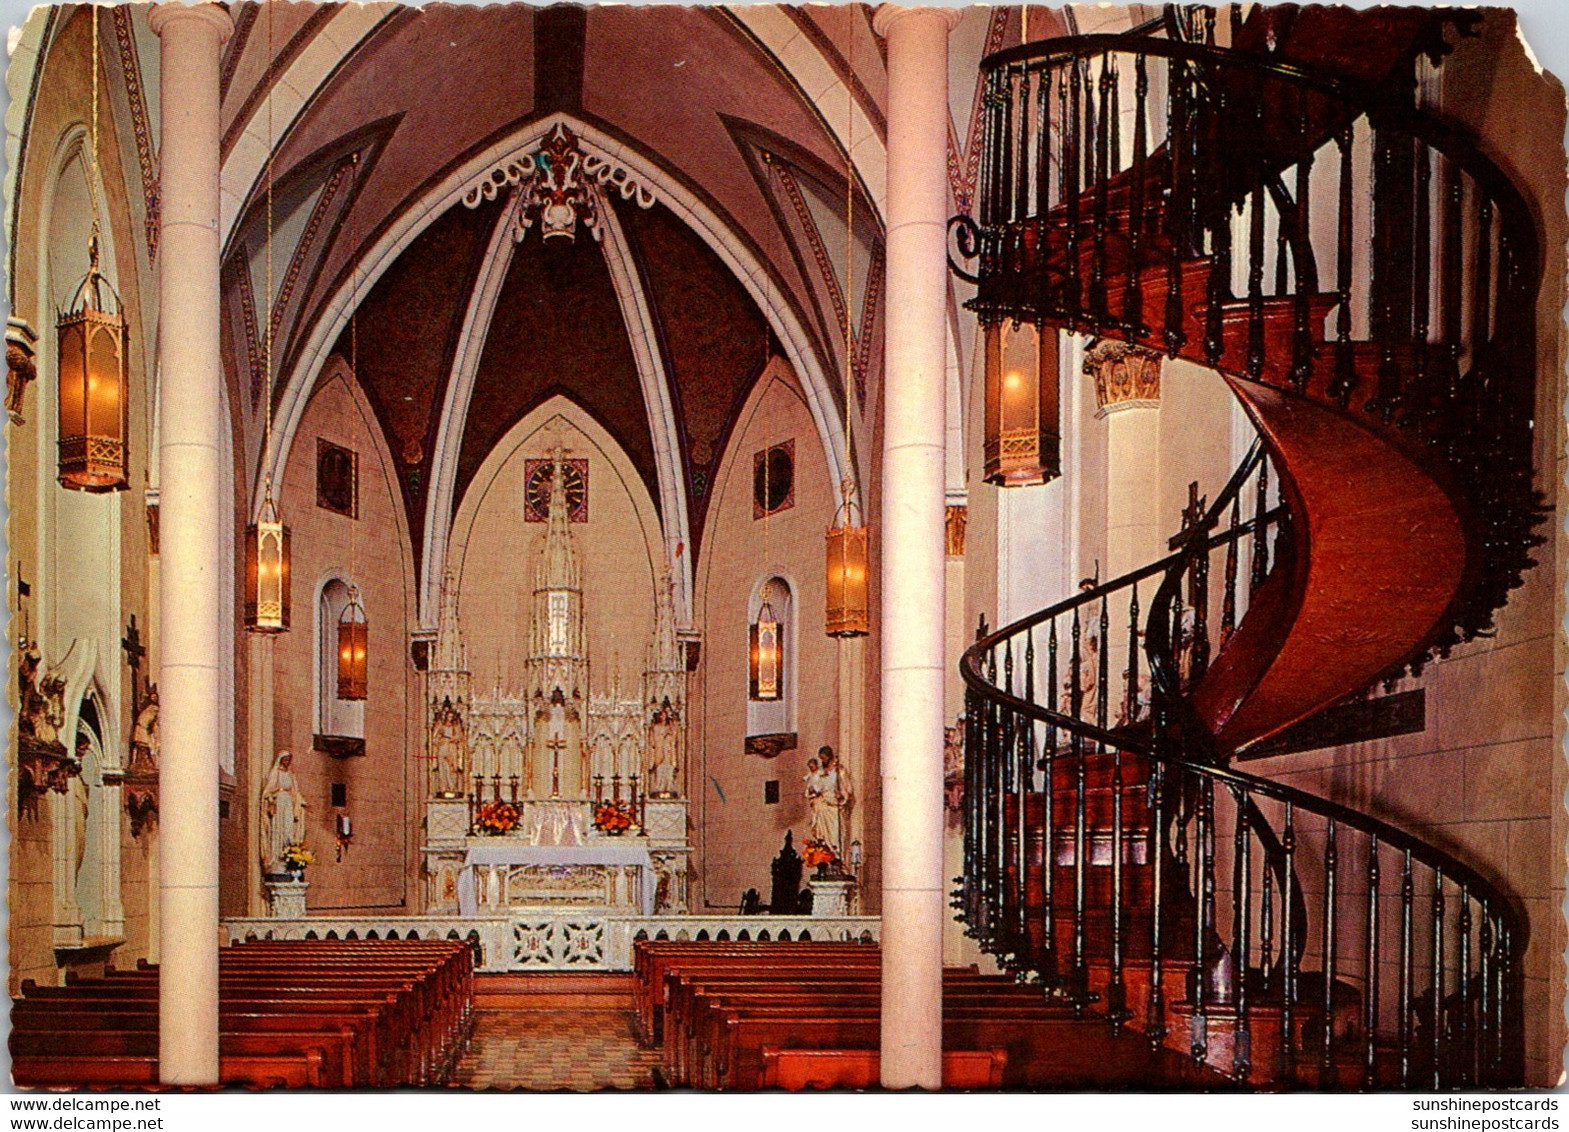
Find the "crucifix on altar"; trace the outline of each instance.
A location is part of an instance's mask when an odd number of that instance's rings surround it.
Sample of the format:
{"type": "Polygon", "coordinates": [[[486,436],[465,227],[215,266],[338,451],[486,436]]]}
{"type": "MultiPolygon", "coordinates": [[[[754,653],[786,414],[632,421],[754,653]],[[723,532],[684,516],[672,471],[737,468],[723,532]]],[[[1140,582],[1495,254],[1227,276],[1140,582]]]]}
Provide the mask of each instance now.
{"type": "Polygon", "coordinates": [[[558,799],[561,795],[561,754],[565,749],[566,745],[565,740],[559,737],[555,737],[546,741],[545,747],[551,753],[552,771],[552,780],[551,799],[558,799]]]}

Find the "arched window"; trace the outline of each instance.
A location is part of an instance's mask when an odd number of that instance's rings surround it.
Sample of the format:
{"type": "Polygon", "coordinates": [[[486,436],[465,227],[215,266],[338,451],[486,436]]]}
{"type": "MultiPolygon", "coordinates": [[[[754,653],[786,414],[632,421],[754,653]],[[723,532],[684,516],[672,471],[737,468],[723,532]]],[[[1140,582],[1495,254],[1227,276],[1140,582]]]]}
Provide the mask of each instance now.
{"type": "Polygon", "coordinates": [[[364,754],[364,700],[341,698],[338,665],[340,620],[351,599],[351,586],[341,578],[331,577],[322,586],[317,604],[315,665],[316,671],[316,748],[331,755],[364,754]]]}
{"type": "Polygon", "coordinates": [[[795,715],[794,711],[795,663],[794,603],[792,589],[784,579],[774,576],[763,580],[754,588],[748,606],[749,668],[747,718],[748,750],[759,747],[750,740],[761,737],[768,740],[774,754],[794,746],[795,715]]]}

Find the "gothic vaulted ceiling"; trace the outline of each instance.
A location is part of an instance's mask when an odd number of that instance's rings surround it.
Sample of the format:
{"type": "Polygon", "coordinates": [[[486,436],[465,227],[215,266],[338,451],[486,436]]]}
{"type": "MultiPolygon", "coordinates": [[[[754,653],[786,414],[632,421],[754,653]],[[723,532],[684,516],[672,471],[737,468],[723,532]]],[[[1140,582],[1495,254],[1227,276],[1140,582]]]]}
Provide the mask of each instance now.
{"type": "MultiPolygon", "coordinates": [[[[224,147],[234,165],[257,140],[273,153],[270,209],[265,175],[245,187],[224,252],[227,356],[247,411],[259,415],[265,402],[267,282],[271,280],[275,406],[326,325],[333,351],[352,358],[398,466],[411,530],[419,543],[440,446],[456,437],[452,507],[496,440],[533,407],[557,392],[572,397],[611,431],[660,501],[656,432],[629,328],[627,284],[617,285],[607,250],[580,229],[575,242],[545,245],[534,231],[508,250],[498,293],[489,296],[464,422],[451,436],[441,421],[470,312],[496,250],[507,197],[453,204],[426,218],[389,262],[372,262],[371,251],[460,170],[505,140],[557,115],[658,170],[662,183],[641,194],[605,191],[641,300],[674,424],[690,539],[700,543],[708,490],[738,412],[771,353],[786,352],[760,308],[759,293],[791,308],[801,330],[796,347],[824,381],[824,405],[841,406],[845,320],[852,322],[859,392],[873,382],[882,245],[876,202],[862,185],[849,201],[840,138],[782,65],[731,15],[720,9],[457,7],[375,9],[355,44],[336,43],[336,61],[301,109],[284,100],[343,19],[338,8],[278,5],[269,19],[246,6],[224,60],[224,147]],[[735,247],[766,268],[749,292],[732,263],[670,203],[676,197],[716,218],[735,247]],[[357,317],[331,322],[333,299],[346,293],[357,317]],[[281,92],[270,116],[266,90],[281,92]],[[265,263],[270,211],[273,256],[265,263]],[[844,219],[855,211],[853,240],[844,219]]],[[[841,118],[855,98],[864,135],[881,128],[882,59],[865,10],[845,8],[790,19],[844,74],[853,55],[856,77],[837,96],[841,118]]]]}

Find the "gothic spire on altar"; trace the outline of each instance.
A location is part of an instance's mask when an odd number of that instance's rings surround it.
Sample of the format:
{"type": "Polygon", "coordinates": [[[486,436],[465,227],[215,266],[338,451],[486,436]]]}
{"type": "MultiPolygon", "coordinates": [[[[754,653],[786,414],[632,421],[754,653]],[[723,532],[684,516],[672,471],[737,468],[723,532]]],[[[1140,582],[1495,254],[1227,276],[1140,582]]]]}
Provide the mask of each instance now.
{"type": "Polygon", "coordinates": [[[677,637],[670,570],[661,564],[654,589],[653,627],[640,687],[624,691],[614,662],[606,688],[593,688],[584,612],[594,597],[584,591],[581,549],[573,529],[566,490],[566,452],[559,440],[551,449],[546,523],[532,554],[532,587],[521,688],[500,680],[491,691],[474,694],[460,620],[462,576],[450,568],[444,575],[438,632],[426,688],[430,776],[426,815],[427,911],[483,914],[512,908],[563,904],[663,911],[684,911],[689,844],[685,784],[687,696],[684,646],[677,637]],[[599,828],[595,811],[607,800],[629,812],[633,824],[624,837],[599,828]],[[501,823],[510,827],[495,833],[497,809],[509,809],[501,823]]]}

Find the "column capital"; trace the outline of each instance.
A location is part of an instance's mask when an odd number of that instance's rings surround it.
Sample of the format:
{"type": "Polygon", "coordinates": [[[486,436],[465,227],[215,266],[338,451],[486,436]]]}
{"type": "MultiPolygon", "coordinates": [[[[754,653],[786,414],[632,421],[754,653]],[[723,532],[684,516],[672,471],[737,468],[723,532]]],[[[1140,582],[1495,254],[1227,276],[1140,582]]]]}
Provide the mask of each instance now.
{"type": "Polygon", "coordinates": [[[231,37],[235,29],[234,21],[226,9],[215,3],[202,3],[193,5],[177,2],[168,2],[155,5],[148,14],[149,25],[154,34],[162,36],[164,28],[175,21],[194,18],[210,25],[218,32],[218,44],[223,44],[231,37]]]}
{"type": "Polygon", "coordinates": [[[1096,339],[1086,350],[1083,361],[1083,372],[1094,379],[1098,408],[1097,417],[1104,417],[1116,412],[1137,408],[1158,408],[1161,388],[1162,355],[1155,350],[1113,339],[1096,339]]]}
{"type": "Polygon", "coordinates": [[[946,23],[946,30],[950,32],[956,27],[963,17],[963,9],[955,7],[911,6],[889,3],[885,3],[878,6],[874,14],[872,24],[874,31],[886,39],[893,24],[904,17],[918,15],[935,15],[946,23]]]}

